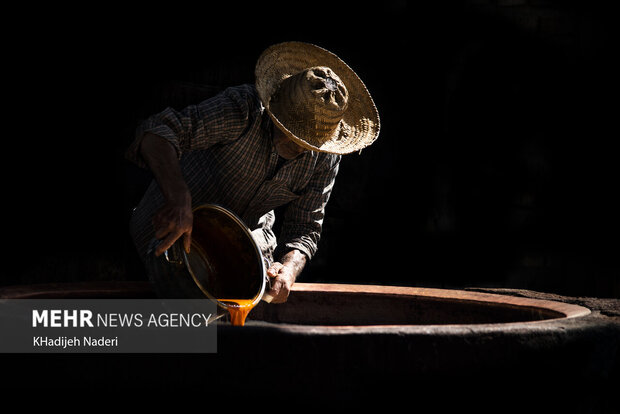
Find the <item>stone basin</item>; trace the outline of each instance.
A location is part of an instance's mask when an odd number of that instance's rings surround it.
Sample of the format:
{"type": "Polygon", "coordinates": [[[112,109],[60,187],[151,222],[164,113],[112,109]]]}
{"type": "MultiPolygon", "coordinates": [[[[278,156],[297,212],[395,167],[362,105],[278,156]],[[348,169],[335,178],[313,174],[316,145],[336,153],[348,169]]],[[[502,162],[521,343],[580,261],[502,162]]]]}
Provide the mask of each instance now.
{"type": "MultiPolygon", "coordinates": [[[[590,409],[591,399],[575,399],[587,390],[590,396],[603,385],[618,379],[618,351],[620,340],[620,307],[616,299],[581,299],[521,290],[498,289],[490,292],[390,286],[296,283],[286,304],[261,303],[251,312],[245,327],[235,327],[223,320],[218,321],[218,350],[216,354],[144,355],[38,355],[11,356],[20,368],[11,374],[26,381],[43,364],[48,375],[63,376],[64,380],[52,384],[105,388],[111,384],[121,387],[202,389],[206,382],[236,384],[219,390],[219,395],[233,396],[240,391],[245,395],[263,397],[277,388],[283,399],[312,398],[321,401],[358,401],[365,398],[398,399],[408,395],[396,390],[406,389],[418,392],[441,389],[468,390],[472,387],[500,387],[506,391],[515,383],[533,393],[561,383],[566,391],[576,386],[580,393],[565,393],[562,401],[590,409]],[[252,380],[239,384],[240,376],[252,380]]],[[[0,289],[0,298],[146,298],[154,296],[148,284],[140,282],[93,282],[7,287],[0,289]]]]}

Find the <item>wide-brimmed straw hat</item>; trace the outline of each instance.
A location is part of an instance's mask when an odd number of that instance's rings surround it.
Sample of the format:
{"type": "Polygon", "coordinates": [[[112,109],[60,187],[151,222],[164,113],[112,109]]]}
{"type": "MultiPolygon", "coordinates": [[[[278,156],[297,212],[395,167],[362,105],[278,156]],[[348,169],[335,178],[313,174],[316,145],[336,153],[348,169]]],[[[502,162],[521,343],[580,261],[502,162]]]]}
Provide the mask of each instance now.
{"type": "Polygon", "coordinates": [[[377,139],[380,127],[379,114],[370,94],[362,81],[349,66],[334,54],[316,45],[300,42],[285,42],[268,47],[258,59],[255,70],[256,87],[263,104],[276,126],[298,145],[314,151],[342,154],[358,151],[370,145],[377,139]]]}

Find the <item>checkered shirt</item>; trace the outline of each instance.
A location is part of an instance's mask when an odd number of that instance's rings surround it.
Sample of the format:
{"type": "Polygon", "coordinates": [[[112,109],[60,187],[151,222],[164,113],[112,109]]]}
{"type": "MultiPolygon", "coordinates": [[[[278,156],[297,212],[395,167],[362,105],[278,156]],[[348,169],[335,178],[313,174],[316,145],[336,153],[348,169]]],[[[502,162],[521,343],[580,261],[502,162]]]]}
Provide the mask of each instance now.
{"type": "MultiPolygon", "coordinates": [[[[180,111],[169,108],[149,118],[138,127],[135,139],[126,152],[127,158],[143,168],[147,167],[139,152],[140,143],[145,133],[149,132],[167,139],[176,150],[182,171],[192,196],[193,208],[205,203],[217,204],[229,209],[242,219],[251,231],[254,238],[265,256],[271,260],[292,249],[297,249],[311,259],[316,252],[322,228],[326,205],[329,199],[339,167],[340,155],[308,151],[294,159],[281,163],[273,142],[273,124],[252,84],[228,88],[219,94],[196,105],[192,105],[180,111]],[[281,232],[277,239],[274,233],[275,209],[285,204],[281,232]]],[[[157,183],[153,181],[133,213],[130,222],[130,232],[140,256],[145,260],[147,248],[154,237],[152,217],[165,202],[157,183]]]]}

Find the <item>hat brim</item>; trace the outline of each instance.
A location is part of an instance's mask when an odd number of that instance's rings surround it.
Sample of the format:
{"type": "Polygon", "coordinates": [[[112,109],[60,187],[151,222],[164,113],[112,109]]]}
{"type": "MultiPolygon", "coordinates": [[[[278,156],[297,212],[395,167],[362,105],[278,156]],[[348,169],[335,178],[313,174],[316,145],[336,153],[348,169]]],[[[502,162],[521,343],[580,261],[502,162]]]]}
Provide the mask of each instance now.
{"type": "Polygon", "coordinates": [[[264,106],[273,121],[286,135],[300,146],[314,151],[341,154],[356,152],[370,145],[377,139],[380,128],[379,114],[371,96],[363,82],[349,66],[334,54],[322,48],[312,44],[301,42],[283,42],[269,47],[262,53],[257,62],[255,70],[256,87],[264,106]],[[337,74],[346,86],[349,96],[348,106],[344,114],[340,125],[328,139],[319,145],[314,145],[301,134],[291,132],[287,126],[270,110],[270,100],[283,80],[305,69],[316,66],[327,66],[337,74]]]}

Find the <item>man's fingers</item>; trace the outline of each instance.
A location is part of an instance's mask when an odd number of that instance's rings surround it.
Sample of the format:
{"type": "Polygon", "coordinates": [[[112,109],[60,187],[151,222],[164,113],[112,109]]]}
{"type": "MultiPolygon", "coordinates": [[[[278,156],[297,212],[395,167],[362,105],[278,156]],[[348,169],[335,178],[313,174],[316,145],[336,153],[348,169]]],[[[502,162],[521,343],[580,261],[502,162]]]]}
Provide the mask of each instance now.
{"type": "Polygon", "coordinates": [[[277,276],[282,268],[284,267],[284,265],[278,262],[274,262],[267,271],[267,274],[268,276],[273,278],[277,276]]]}
{"type": "Polygon", "coordinates": [[[158,239],[162,239],[167,235],[173,230],[173,226],[172,223],[169,223],[165,226],[154,225],[156,229],[155,233],[155,237],[158,239]]]}
{"type": "Polygon", "coordinates": [[[288,291],[285,289],[281,287],[282,288],[278,289],[277,293],[272,293],[273,291],[268,292],[268,295],[272,296],[272,300],[269,302],[275,304],[284,303],[287,301],[288,297],[288,291]]]}
{"type": "MultiPolygon", "coordinates": [[[[275,299],[276,303],[280,292],[282,283],[279,279],[275,279],[271,285],[271,288],[267,291],[265,292],[263,296],[263,300],[269,303],[273,303],[275,299]]],[[[273,267],[269,269],[271,271],[273,267]]],[[[269,275],[269,270],[268,273],[269,275]]],[[[270,276],[273,277],[275,276],[270,276]]]]}
{"type": "Polygon", "coordinates": [[[185,252],[188,254],[190,253],[191,241],[191,231],[190,231],[183,233],[183,243],[185,252]]]}
{"type": "Polygon", "coordinates": [[[158,245],[156,250],[155,253],[156,256],[160,256],[163,252],[170,248],[183,233],[181,232],[175,232],[168,234],[168,236],[158,245]]]}
{"type": "Polygon", "coordinates": [[[280,290],[279,287],[274,286],[273,288],[266,292],[263,296],[263,300],[269,303],[278,303],[280,290]]]}

